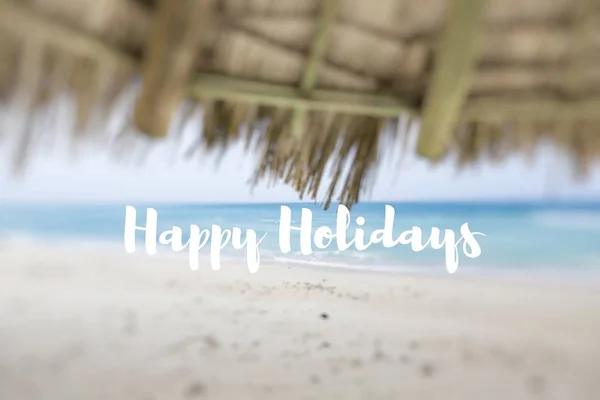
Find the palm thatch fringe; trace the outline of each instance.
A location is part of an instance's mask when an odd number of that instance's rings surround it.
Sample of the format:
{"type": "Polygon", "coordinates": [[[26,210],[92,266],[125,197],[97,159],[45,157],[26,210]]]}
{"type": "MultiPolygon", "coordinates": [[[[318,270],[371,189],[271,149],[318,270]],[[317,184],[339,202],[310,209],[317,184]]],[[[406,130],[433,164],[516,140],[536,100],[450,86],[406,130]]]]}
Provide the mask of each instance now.
{"type": "MultiPolygon", "coordinates": [[[[318,35],[320,1],[277,0],[266,10],[261,0],[239,2],[215,0],[214,18],[208,20],[201,47],[192,55],[193,67],[179,118],[168,128],[176,146],[184,146],[178,135],[201,115],[197,140],[184,153],[194,158],[200,150],[221,151],[241,140],[259,159],[252,183],[283,181],[295,188],[301,198],[315,199],[324,192],[324,207],[337,200],[350,206],[359,200],[371,181],[383,146],[389,150],[388,136],[400,136],[402,152],[409,148],[408,132],[420,124],[419,115],[436,85],[432,84],[437,59],[437,40],[445,22],[448,1],[380,0],[375,8],[370,0],[337,0],[338,8],[328,19],[327,35],[318,35]],[[327,36],[329,43],[310,61],[315,39],[327,36]],[[310,85],[302,83],[306,65],[320,64],[319,70],[310,74],[310,85]]],[[[12,161],[15,172],[21,173],[41,143],[51,143],[55,132],[65,130],[73,144],[89,141],[110,147],[123,162],[142,162],[155,145],[148,138],[138,134],[131,114],[143,83],[141,69],[157,3],[137,0],[76,0],[67,3],[56,0],[0,0],[0,106],[6,117],[0,123],[0,140],[17,139],[12,161]],[[73,105],[72,115],[63,111],[65,102],[73,105]],[[117,130],[115,138],[106,133],[117,130]]],[[[469,84],[460,90],[458,105],[444,134],[444,146],[436,145],[436,152],[456,158],[459,168],[474,165],[487,158],[499,162],[516,153],[532,156],[541,143],[553,143],[571,156],[578,176],[584,176],[600,156],[600,74],[598,70],[600,43],[600,3],[595,0],[489,0],[480,14],[483,21],[481,54],[469,66],[469,84]]]]}

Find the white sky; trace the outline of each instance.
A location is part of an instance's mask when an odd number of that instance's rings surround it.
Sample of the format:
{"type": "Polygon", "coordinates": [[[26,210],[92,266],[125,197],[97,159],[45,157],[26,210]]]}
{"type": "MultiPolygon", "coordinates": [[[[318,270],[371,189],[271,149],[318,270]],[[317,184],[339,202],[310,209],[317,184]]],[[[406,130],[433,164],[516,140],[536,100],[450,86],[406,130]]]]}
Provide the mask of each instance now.
{"type": "MultiPolygon", "coordinates": [[[[297,196],[288,186],[280,185],[271,188],[261,185],[252,192],[247,182],[254,168],[253,156],[244,153],[242,146],[236,146],[227,153],[217,169],[214,156],[198,156],[193,160],[171,164],[172,151],[167,144],[158,145],[144,166],[128,166],[113,162],[106,153],[90,150],[78,152],[78,160],[73,160],[61,147],[51,155],[35,157],[24,178],[18,180],[11,177],[5,153],[1,155],[4,159],[0,167],[0,201],[57,202],[125,202],[129,201],[162,202],[278,202],[299,200],[297,196]]],[[[435,168],[409,154],[402,166],[388,157],[383,161],[371,195],[365,196],[363,200],[389,200],[504,199],[591,198],[600,199],[600,174],[596,173],[591,180],[584,183],[572,182],[567,164],[559,160],[558,156],[548,149],[542,149],[532,165],[521,159],[514,159],[501,166],[485,165],[477,169],[459,172],[448,162],[435,168]]],[[[0,148],[7,149],[6,143],[0,143],[0,148]]]]}

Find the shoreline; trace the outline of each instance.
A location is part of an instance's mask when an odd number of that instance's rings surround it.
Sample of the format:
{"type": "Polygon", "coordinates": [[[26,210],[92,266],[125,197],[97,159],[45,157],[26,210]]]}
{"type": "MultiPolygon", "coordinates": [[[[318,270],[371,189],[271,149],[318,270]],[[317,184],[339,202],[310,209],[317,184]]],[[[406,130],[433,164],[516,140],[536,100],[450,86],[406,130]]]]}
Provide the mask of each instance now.
{"type": "MultiPolygon", "coordinates": [[[[396,263],[399,267],[388,265],[369,267],[365,265],[334,265],[326,262],[320,263],[314,260],[304,262],[300,259],[284,261],[276,258],[274,259],[261,259],[261,267],[268,265],[279,265],[291,269],[327,270],[333,273],[352,273],[385,275],[440,279],[450,279],[471,280],[477,282],[493,281],[506,284],[561,285],[589,287],[600,286],[600,268],[593,272],[591,267],[574,271],[567,267],[535,267],[527,269],[520,267],[507,269],[502,267],[478,266],[459,267],[455,274],[449,274],[441,261],[438,266],[428,265],[412,265],[396,263]]],[[[186,252],[178,253],[171,251],[166,248],[160,248],[158,254],[151,256],[147,255],[141,245],[136,253],[126,254],[123,243],[112,240],[63,238],[42,238],[36,235],[22,234],[0,237],[0,249],[5,244],[15,245],[20,248],[31,246],[42,248],[46,250],[72,248],[76,250],[107,252],[115,256],[152,258],[168,262],[178,261],[184,269],[189,270],[186,252]]],[[[230,254],[222,254],[222,264],[245,264],[245,255],[234,256],[230,254]]],[[[203,250],[200,254],[201,268],[211,271],[209,255],[203,250]]]]}

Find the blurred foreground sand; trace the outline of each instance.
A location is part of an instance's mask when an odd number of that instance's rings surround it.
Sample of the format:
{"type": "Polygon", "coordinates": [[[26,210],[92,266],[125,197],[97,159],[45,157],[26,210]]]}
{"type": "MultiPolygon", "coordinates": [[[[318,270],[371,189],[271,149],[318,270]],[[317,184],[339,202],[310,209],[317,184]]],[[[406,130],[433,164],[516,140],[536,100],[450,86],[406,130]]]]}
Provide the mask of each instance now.
{"type": "Polygon", "coordinates": [[[296,268],[262,265],[258,274],[250,275],[244,265],[224,264],[221,271],[190,271],[185,261],[115,254],[94,249],[5,247],[0,248],[0,399],[88,400],[215,399],[512,399],[560,399],[595,400],[600,398],[600,289],[591,287],[524,284],[467,280],[459,275],[436,278],[296,268]]]}

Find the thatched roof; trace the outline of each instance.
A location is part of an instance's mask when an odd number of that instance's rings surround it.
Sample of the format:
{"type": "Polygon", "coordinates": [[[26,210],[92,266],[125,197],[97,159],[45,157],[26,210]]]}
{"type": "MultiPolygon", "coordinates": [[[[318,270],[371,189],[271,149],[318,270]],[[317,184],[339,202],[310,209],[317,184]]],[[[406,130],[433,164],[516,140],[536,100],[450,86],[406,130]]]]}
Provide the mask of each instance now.
{"type": "MultiPolygon", "coordinates": [[[[300,193],[314,198],[322,185],[329,186],[327,201],[338,192],[343,203],[355,203],[377,161],[384,132],[404,136],[407,129],[396,129],[399,118],[420,120],[421,126],[417,152],[435,161],[454,152],[461,164],[469,164],[484,156],[499,159],[517,151],[529,152],[545,137],[571,152],[581,170],[600,155],[600,25],[600,0],[115,0],[0,0],[0,101],[29,117],[65,93],[73,95],[77,110],[72,133],[80,136],[103,127],[121,90],[137,84],[138,93],[130,105],[132,127],[156,139],[177,131],[176,115],[190,115],[199,108],[204,116],[199,145],[209,149],[227,146],[232,140],[254,138],[260,161],[255,178],[282,178],[300,193]],[[323,176],[329,164],[333,177],[323,176]]],[[[24,159],[31,142],[31,129],[25,126],[17,159],[24,159]]]]}

